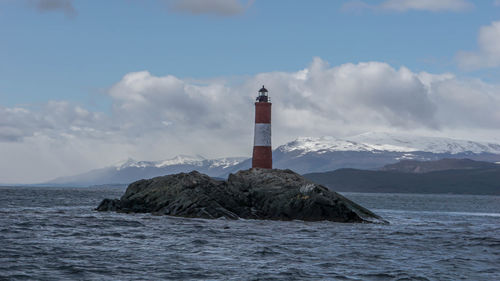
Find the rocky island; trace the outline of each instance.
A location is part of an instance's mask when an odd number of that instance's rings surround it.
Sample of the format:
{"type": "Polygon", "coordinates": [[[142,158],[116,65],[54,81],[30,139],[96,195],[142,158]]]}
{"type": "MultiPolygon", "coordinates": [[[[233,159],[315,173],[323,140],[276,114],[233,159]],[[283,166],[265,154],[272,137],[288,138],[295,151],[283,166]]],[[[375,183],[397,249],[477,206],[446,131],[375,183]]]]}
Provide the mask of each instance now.
{"type": "Polygon", "coordinates": [[[130,184],[121,199],[104,199],[97,208],[98,211],[109,211],[157,214],[196,218],[259,219],[282,220],[295,220],[316,221],[325,220],[337,222],[384,222],[380,217],[363,207],[321,185],[312,182],[290,170],[266,169],[253,168],[230,174],[227,181],[214,179],[195,171],[153,178],[148,180],[140,180],[130,184]]]}

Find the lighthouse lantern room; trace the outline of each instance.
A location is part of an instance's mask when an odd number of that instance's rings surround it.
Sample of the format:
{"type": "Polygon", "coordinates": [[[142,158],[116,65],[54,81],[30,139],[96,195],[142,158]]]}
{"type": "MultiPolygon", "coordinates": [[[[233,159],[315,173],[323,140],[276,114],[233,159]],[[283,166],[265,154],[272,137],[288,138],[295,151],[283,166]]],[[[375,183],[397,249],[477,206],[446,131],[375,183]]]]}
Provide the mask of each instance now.
{"type": "Polygon", "coordinates": [[[272,159],[271,136],[271,105],[270,98],[268,95],[268,91],[263,85],[256,99],[255,106],[255,119],[254,142],[252,162],[252,168],[259,168],[272,169],[272,159]]]}

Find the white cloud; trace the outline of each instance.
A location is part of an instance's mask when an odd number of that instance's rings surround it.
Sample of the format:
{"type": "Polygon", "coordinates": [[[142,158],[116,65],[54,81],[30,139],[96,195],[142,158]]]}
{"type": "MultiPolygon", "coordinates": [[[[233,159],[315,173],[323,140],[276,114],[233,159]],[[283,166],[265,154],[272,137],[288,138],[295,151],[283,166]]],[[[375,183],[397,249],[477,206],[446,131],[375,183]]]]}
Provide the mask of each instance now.
{"type": "Polygon", "coordinates": [[[500,0],[494,0],[493,3],[494,6],[500,6],[500,0]]]}
{"type": "Polygon", "coordinates": [[[253,3],[253,0],[249,0],[246,4],[238,0],[169,0],[169,5],[172,10],[178,12],[196,14],[194,15],[203,14],[212,14],[220,16],[230,16],[242,13],[253,3]]]}
{"type": "Polygon", "coordinates": [[[77,14],[73,4],[73,0],[30,0],[32,6],[34,6],[38,11],[43,12],[63,12],[66,16],[70,17],[74,17],[77,14]]]}
{"type": "Polygon", "coordinates": [[[0,107],[0,142],[16,142],[23,141],[24,138],[32,137],[38,135],[44,135],[57,138],[58,134],[67,130],[78,131],[80,136],[98,138],[103,136],[96,135],[99,128],[107,130],[103,114],[101,113],[92,113],[83,108],[64,101],[50,101],[42,107],[36,110],[18,107],[10,108],[0,107]]]}
{"type": "Polygon", "coordinates": [[[496,67],[500,66],[500,21],[496,21],[487,26],[482,26],[479,31],[478,40],[478,44],[479,50],[474,52],[464,51],[459,52],[456,57],[460,67],[467,70],[473,70],[488,67],[496,67]]]}
{"type": "Polygon", "coordinates": [[[443,11],[459,11],[466,10],[474,6],[473,4],[465,0],[438,0],[440,1],[432,0],[388,0],[379,5],[382,9],[398,11],[418,10],[423,11],[430,11],[434,12],[443,11]]]}
{"type": "Polygon", "coordinates": [[[383,62],[369,62],[336,66],[332,67],[318,57],[306,68],[295,72],[279,72],[261,73],[244,79],[238,84],[224,80],[200,81],[167,75],[159,77],[145,71],[129,73],[109,89],[109,96],[112,100],[112,111],[108,114],[90,111],[80,106],[61,101],[51,101],[41,108],[0,107],[0,181],[40,181],[106,166],[129,157],[144,160],[160,160],[180,154],[199,154],[209,157],[250,155],[253,137],[254,100],[261,85],[266,84],[273,102],[273,145],[277,146],[298,136],[311,136],[332,135],[340,137],[370,131],[387,131],[426,132],[431,134],[464,133],[461,137],[471,138],[478,132],[491,138],[497,137],[500,120],[500,87],[477,80],[459,79],[448,73],[438,75],[427,73],[416,73],[404,67],[397,69],[383,62]]]}
{"type": "Polygon", "coordinates": [[[475,6],[470,2],[466,0],[438,0],[440,1],[432,0],[387,0],[377,5],[369,4],[363,1],[355,0],[346,2],[343,6],[343,10],[360,10],[365,9],[380,10],[401,12],[405,12],[410,10],[423,11],[439,12],[444,11],[451,11],[456,12],[463,11],[471,8],[475,6]]]}

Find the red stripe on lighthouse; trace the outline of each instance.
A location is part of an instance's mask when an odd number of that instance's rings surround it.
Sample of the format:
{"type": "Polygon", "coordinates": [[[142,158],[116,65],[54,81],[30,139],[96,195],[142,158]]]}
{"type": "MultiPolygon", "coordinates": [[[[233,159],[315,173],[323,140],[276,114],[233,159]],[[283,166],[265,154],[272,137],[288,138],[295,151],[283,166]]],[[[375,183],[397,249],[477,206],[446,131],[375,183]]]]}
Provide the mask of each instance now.
{"type": "Polygon", "coordinates": [[[259,168],[272,169],[272,150],[271,146],[254,146],[253,150],[252,167],[253,168],[259,168]]]}
{"type": "Polygon", "coordinates": [[[255,123],[266,123],[270,124],[271,122],[271,103],[269,102],[256,102],[255,105],[255,123]]]}

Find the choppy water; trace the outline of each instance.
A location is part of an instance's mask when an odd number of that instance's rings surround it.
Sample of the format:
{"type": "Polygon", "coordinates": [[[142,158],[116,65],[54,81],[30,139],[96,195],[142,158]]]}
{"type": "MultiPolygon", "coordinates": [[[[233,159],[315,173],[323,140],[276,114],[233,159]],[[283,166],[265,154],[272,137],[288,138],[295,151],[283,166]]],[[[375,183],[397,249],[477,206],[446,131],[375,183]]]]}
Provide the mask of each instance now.
{"type": "Polygon", "coordinates": [[[355,280],[500,280],[500,197],[488,196],[423,195],[401,194],[344,194],[350,198],[391,221],[389,225],[371,224],[347,224],[324,222],[237,220],[239,221],[191,219],[135,214],[100,213],[93,210],[103,198],[118,198],[124,189],[111,188],[91,189],[61,188],[0,188],[0,279],[61,280],[142,280],[146,279],[251,280],[292,280],[296,279],[355,280]]]}

